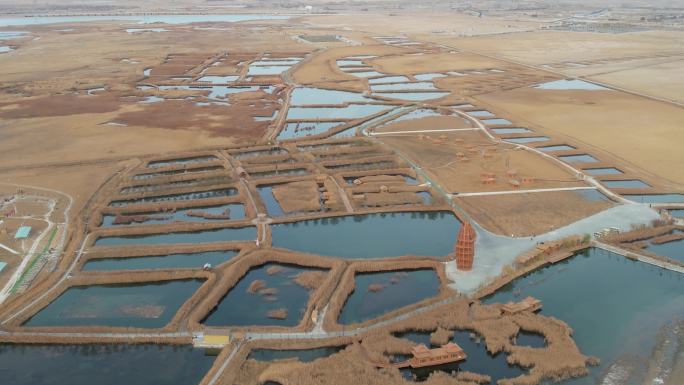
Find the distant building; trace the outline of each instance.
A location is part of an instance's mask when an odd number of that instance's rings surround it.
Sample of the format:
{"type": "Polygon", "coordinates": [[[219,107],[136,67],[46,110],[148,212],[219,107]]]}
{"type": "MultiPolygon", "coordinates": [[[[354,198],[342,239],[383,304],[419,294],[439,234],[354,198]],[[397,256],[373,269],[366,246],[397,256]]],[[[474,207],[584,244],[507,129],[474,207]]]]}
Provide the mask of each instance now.
{"type": "Polygon", "coordinates": [[[21,226],[17,231],[15,234],[15,239],[25,239],[29,237],[32,229],[30,226],[21,226]]]}

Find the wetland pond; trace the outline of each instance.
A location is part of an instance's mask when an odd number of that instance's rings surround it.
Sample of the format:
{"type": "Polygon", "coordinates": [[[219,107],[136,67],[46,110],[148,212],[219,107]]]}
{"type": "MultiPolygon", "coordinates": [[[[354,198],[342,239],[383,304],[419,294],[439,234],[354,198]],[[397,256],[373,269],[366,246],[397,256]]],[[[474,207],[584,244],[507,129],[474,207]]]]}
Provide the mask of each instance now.
{"type": "Polygon", "coordinates": [[[296,326],[303,318],[309,297],[310,290],[295,282],[298,275],[304,272],[327,272],[326,270],[274,263],[268,263],[251,269],[220,301],[218,305],[212,310],[202,323],[208,326],[296,326]]]}
{"type": "Polygon", "coordinates": [[[133,345],[117,344],[56,345],[3,344],[0,347],[0,373],[3,383],[9,385],[90,385],[94,384],[103,385],[193,385],[198,384],[214,362],[215,357],[205,355],[202,349],[195,349],[190,345],[137,344],[133,345]]]}
{"type": "Polygon", "coordinates": [[[235,251],[214,251],[210,252],[190,253],[147,256],[117,258],[106,258],[90,260],[84,264],[82,271],[105,271],[128,270],[163,269],[194,268],[202,268],[207,263],[216,266],[233,258],[238,253],[235,251]]]}
{"type": "Polygon", "coordinates": [[[555,317],[565,322],[574,330],[573,337],[583,354],[598,357],[601,361],[599,367],[589,367],[590,373],[587,377],[565,381],[565,385],[592,385],[602,382],[603,375],[638,376],[647,370],[642,364],[648,361],[660,329],[675,320],[684,317],[684,277],[680,274],[628,259],[619,255],[596,249],[588,249],[565,261],[539,269],[515,280],[483,301],[487,303],[519,301],[529,295],[541,300],[543,304],[542,315],[555,317]]]}
{"type": "Polygon", "coordinates": [[[362,322],[379,317],[386,313],[393,311],[439,294],[440,281],[435,271],[431,269],[421,269],[419,270],[407,270],[366,273],[359,273],[355,275],[355,289],[348,298],[339,315],[338,320],[339,324],[352,324],[362,322]]]}
{"type": "Polygon", "coordinates": [[[680,239],[674,241],[658,244],[653,244],[649,243],[645,250],[656,254],[662,256],[667,257],[684,263],[684,239],[680,239]]]}
{"type": "Polygon", "coordinates": [[[408,255],[442,257],[452,252],[454,242],[462,223],[450,212],[397,212],[336,217],[301,221],[292,223],[271,225],[273,246],[296,251],[348,259],[369,259],[408,255]]]}
{"type": "Polygon", "coordinates": [[[178,244],[191,243],[227,242],[232,241],[246,241],[256,239],[257,232],[254,226],[247,227],[225,228],[191,232],[175,232],[158,234],[136,235],[110,236],[101,237],[96,240],[93,246],[119,246],[142,245],[178,244]]]}
{"type": "Polygon", "coordinates": [[[70,287],[56,299],[25,322],[23,326],[34,327],[75,326],[96,326],[150,328],[160,328],[168,324],[181,306],[202,284],[204,280],[194,279],[130,284],[117,284],[78,286],[70,287]]]}

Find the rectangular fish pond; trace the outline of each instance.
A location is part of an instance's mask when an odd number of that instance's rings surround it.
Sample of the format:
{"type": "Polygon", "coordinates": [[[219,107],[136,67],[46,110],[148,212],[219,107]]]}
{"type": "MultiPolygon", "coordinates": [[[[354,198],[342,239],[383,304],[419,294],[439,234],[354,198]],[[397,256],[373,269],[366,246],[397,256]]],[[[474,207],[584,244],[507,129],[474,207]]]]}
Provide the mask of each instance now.
{"type": "Polygon", "coordinates": [[[598,357],[601,361],[599,366],[589,368],[590,376],[562,382],[567,385],[592,385],[604,383],[610,378],[631,376],[634,384],[641,384],[646,370],[642,363],[647,362],[662,327],[684,317],[684,280],[680,274],[628,259],[619,255],[597,249],[588,249],[565,261],[539,269],[515,280],[484,300],[488,303],[518,301],[530,295],[541,300],[543,304],[542,315],[555,317],[567,323],[574,330],[573,337],[583,354],[598,357]]]}
{"type": "Polygon", "coordinates": [[[332,119],[356,119],[376,114],[388,109],[389,107],[385,105],[369,104],[351,104],[345,107],[292,107],[288,109],[287,120],[309,120],[332,119]]]}
{"type": "Polygon", "coordinates": [[[257,235],[256,227],[252,226],[247,227],[225,228],[188,232],[174,232],[158,234],[107,236],[99,238],[95,241],[94,246],[119,246],[142,245],[154,245],[173,244],[196,243],[225,242],[234,241],[248,241],[255,240],[257,235]]]}
{"type": "Polygon", "coordinates": [[[606,187],[611,188],[650,188],[651,186],[644,182],[640,180],[603,180],[600,182],[606,186],[606,187]]]}
{"type": "Polygon", "coordinates": [[[590,175],[613,175],[622,174],[624,173],[620,170],[616,168],[609,167],[607,168],[593,168],[583,169],[584,172],[590,175]]]}
{"type": "Polygon", "coordinates": [[[148,162],[147,168],[159,168],[169,166],[184,165],[197,163],[201,163],[218,160],[217,156],[210,155],[204,156],[183,158],[167,160],[162,160],[148,162]]]}
{"type": "Polygon", "coordinates": [[[556,146],[551,146],[537,147],[538,150],[545,152],[563,151],[570,150],[575,150],[576,148],[572,146],[566,145],[554,145],[556,146]]]}
{"type": "Polygon", "coordinates": [[[548,137],[544,136],[538,136],[536,137],[525,137],[507,138],[503,139],[503,140],[508,142],[521,144],[528,143],[538,142],[542,142],[550,140],[548,137]]]}
{"type": "Polygon", "coordinates": [[[658,244],[653,244],[649,243],[645,250],[656,254],[662,256],[667,257],[684,263],[684,239],[680,239],[669,242],[658,244]]]}
{"type": "Polygon", "coordinates": [[[419,270],[408,270],[366,273],[360,273],[355,276],[355,289],[348,298],[339,315],[338,320],[339,324],[351,324],[363,322],[431,297],[435,296],[439,293],[440,281],[435,271],[431,269],[423,269],[419,270]]]}
{"type": "Polygon", "coordinates": [[[593,163],[598,162],[598,159],[597,159],[590,155],[586,154],[580,154],[576,155],[572,155],[560,156],[558,157],[559,159],[569,163],[593,163]]]}
{"type": "Polygon", "coordinates": [[[219,197],[230,196],[237,194],[237,189],[233,188],[227,188],[225,189],[211,190],[205,191],[193,192],[174,194],[160,195],[141,198],[122,200],[115,200],[109,203],[109,207],[118,207],[135,204],[157,203],[164,202],[187,200],[194,200],[207,199],[219,197]]]}
{"type": "Polygon", "coordinates": [[[201,268],[208,262],[212,266],[217,266],[233,258],[238,253],[235,251],[212,251],[207,252],[146,256],[118,258],[106,258],[90,260],[84,264],[82,271],[104,271],[158,269],[201,268]]]}
{"type": "Polygon", "coordinates": [[[296,251],[348,259],[370,259],[409,255],[441,257],[451,254],[461,223],[452,212],[397,212],[347,216],[309,220],[291,223],[271,225],[274,247],[290,249],[296,251]]]}
{"type": "Polygon", "coordinates": [[[274,263],[269,263],[253,268],[221,299],[219,303],[201,323],[210,326],[295,326],[300,323],[304,315],[311,290],[299,283],[299,279],[313,272],[328,273],[324,270],[274,263]]]}
{"type": "Polygon", "coordinates": [[[12,385],[123,385],[197,385],[213,364],[215,357],[205,355],[202,349],[195,349],[189,345],[132,344],[41,345],[27,344],[0,344],[0,370],[3,384],[12,385]]]}
{"type": "Polygon", "coordinates": [[[117,284],[78,286],[70,287],[56,299],[25,322],[22,326],[35,327],[72,326],[104,326],[115,327],[160,328],[168,324],[179,309],[202,284],[204,280],[194,279],[130,284],[117,284]]]}
{"type": "Polygon", "coordinates": [[[227,204],[223,205],[178,209],[172,212],[154,212],[123,214],[123,216],[144,216],[146,220],[119,223],[115,223],[116,215],[104,215],[101,227],[114,227],[123,225],[156,224],[164,224],[176,222],[200,222],[222,220],[237,220],[244,219],[245,215],[244,205],[240,204],[227,204]]]}
{"type": "Polygon", "coordinates": [[[673,193],[671,194],[627,194],[621,195],[625,198],[636,202],[643,203],[684,203],[684,194],[679,194],[673,193]]]}
{"type": "Polygon", "coordinates": [[[363,103],[373,101],[360,93],[327,89],[308,87],[300,87],[293,90],[290,99],[290,105],[294,106],[313,105],[340,105],[348,103],[357,102],[363,103]]]}

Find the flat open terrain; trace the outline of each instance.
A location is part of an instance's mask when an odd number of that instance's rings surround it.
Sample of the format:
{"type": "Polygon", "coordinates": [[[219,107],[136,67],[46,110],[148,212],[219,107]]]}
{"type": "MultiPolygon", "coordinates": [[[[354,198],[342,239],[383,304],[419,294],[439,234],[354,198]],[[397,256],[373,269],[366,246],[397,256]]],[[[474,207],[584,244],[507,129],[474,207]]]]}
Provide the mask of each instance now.
{"type": "Polygon", "coordinates": [[[614,91],[556,90],[546,90],[531,88],[530,87],[478,96],[478,99],[503,111],[511,116],[540,128],[539,132],[544,132],[551,135],[558,134],[575,139],[590,148],[597,148],[622,161],[636,166],[647,172],[675,183],[684,183],[684,169],[672,166],[684,163],[684,154],[681,150],[680,145],[684,139],[684,131],[680,130],[684,123],[684,115],[680,107],[614,91]]]}

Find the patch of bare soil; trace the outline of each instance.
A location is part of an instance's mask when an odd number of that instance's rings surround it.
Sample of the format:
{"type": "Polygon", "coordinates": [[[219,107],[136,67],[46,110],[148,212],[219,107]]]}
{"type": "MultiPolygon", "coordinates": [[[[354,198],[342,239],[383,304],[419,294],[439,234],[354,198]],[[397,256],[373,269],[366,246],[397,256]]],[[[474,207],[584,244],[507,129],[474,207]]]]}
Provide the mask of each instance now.
{"type": "Polygon", "coordinates": [[[29,99],[23,99],[16,102],[0,103],[0,117],[7,119],[14,119],[57,116],[63,116],[92,113],[103,113],[117,111],[120,107],[120,102],[117,96],[110,94],[106,94],[86,96],[80,96],[72,94],[66,94],[62,95],[53,95],[29,99]]]}
{"type": "Polygon", "coordinates": [[[588,200],[579,193],[574,191],[560,191],[558,192],[550,192],[485,196],[476,196],[457,198],[459,205],[467,211],[477,222],[488,230],[497,234],[509,236],[529,236],[553,230],[609,208],[614,204],[606,200],[596,201],[588,200]]]}
{"type": "Polygon", "coordinates": [[[157,127],[176,130],[189,129],[204,130],[215,136],[233,136],[253,138],[261,137],[265,132],[269,122],[255,122],[252,117],[246,109],[236,108],[229,109],[224,106],[211,105],[207,106],[199,106],[189,101],[168,100],[161,103],[148,104],[142,110],[127,112],[120,115],[115,121],[132,126],[157,127]]]}

